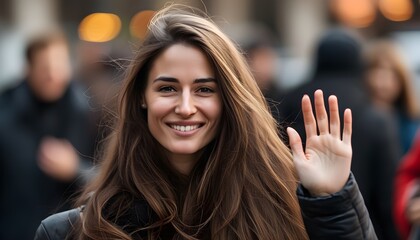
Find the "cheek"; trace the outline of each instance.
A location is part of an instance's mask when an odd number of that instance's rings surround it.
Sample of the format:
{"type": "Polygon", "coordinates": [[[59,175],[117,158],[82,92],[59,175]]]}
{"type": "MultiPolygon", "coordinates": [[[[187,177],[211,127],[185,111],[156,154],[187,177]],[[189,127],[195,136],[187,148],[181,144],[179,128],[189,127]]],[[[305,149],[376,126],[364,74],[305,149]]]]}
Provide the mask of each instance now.
{"type": "Polygon", "coordinates": [[[382,73],[380,72],[374,72],[370,74],[368,80],[368,84],[371,89],[372,92],[376,94],[382,92],[382,88],[384,87],[384,77],[382,73]]]}
{"type": "Polygon", "coordinates": [[[382,78],[383,82],[382,83],[384,88],[387,93],[391,94],[395,94],[399,92],[400,90],[400,86],[399,81],[394,74],[390,73],[386,73],[388,74],[384,74],[382,78]]]}
{"type": "Polygon", "coordinates": [[[30,77],[30,82],[31,88],[33,88],[36,92],[43,93],[47,91],[51,88],[50,85],[51,85],[47,78],[43,77],[42,73],[37,72],[33,72],[31,78],[30,77]]]}
{"type": "Polygon", "coordinates": [[[155,132],[158,127],[159,123],[159,121],[164,115],[164,114],[160,108],[154,108],[153,104],[152,106],[148,106],[147,111],[148,125],[149,129],[152,133],[155,132]]]}
{"type": "Polygon", "coordinates": [[[51,77],[54,79],[52,80],[58,84],[65,84],[68,80],[70,77],[70,71],[66,70],[68,69],[63,69],[63,71],[60,71],[60,68],[53,68],[52,72],[51,73],[51,77]]]}
{"type": "Polygon", "coordinates": [[[31,79],[33,80],[34,84],[45,84],[42,82],[45,82],[45,72],[48,71],[44,68],[37,67],[39,68],[34,68],[31,73],[31,79]]]}
{"type": "Polygon", "coordinates": [[[173,101],[169,99],[161,98],[159,99],[153,98],[151,99],[147,99],[146,102],[147,106],[148,116],[152,118],[157,118],[162,117],[170,113],[170,111],[174,110],[173,101]]]}
{"type": "Polygon", "coordinates": [[[174,111],[173,105],[171,101],[167,99],[163,99],[149,98],[150,99],[146,99],[147,109],[147,113],[148,125],[149,129],[156,139],[157,138],[156,134],[162,131],[162,127],[163,121],[172,111],[174,111]]]}
{"type": "Polygon", "coordinates": [[[215,100],[204,102],[206,103],[202,104],[202,108],[209,119],[210,120],[216,123],[216,124],[219,123],[221,117],[222,111],[222,105],[220,99],[215,99],[215,100]]]}
{"type": "Polygon", "coordinates": [[[163,115],[160,111],[156,111],[152,106],[148,106],[147,113],[147,120],[148,128],[152,135],[155,139],[159,139],[161,135],[162,131],[161,129],[159,120],[163,115]]]}
{"type": "Polygon", "coordinates": [[[392,81],[391,86],[393,90],[394,88],[394,92],[398,95],[400,92],[402,88],[401,84],[397,77],[397,76],[394,75],[392,78],[392,81]]]}

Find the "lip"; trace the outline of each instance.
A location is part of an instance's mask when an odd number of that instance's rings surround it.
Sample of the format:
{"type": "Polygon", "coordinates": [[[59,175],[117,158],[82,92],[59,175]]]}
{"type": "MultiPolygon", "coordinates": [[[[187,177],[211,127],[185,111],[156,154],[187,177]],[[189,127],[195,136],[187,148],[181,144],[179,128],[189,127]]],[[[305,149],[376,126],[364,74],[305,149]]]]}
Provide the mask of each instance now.
{"type": "Polygon", "coordinates": [[[172,121],[170,122],[166,122],[166,124],[176,135],[180,136],[185,137],[193,135],[201,129],[201,128],[206,124],[200,121],[172,121]],[[185,131],[178,130],[172,127],[173,125],[182,126],[194,126],[198,125],[198,127],[197,128],[193,130],[185,131]]]}

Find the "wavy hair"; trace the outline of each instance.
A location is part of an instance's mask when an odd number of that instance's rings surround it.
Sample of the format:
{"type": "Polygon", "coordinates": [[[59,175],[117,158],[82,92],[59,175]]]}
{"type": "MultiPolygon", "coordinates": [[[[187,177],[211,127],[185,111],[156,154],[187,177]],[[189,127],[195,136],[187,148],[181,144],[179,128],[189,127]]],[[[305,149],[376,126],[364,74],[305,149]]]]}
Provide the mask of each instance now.
{"type": "Polygon", "coordinates": [[[266,103],[241,53],[222,31],[207,17],[201,12],[177,5],[172,5],[158,12],[150,22],[149,31],[129,69],[119,96],[120,100],[116,124],[103,157],[103,161],[96,179],[88,185],[77,204],[85,204],[79,231],[75,232],[78,239],[133,239],[145,232],[148,239],[308,239],[307,234],[305,230],[296,194],[297,179],[290,152],[278,136],[276,123],[270,113],[266,103]],[[148,74],[154,60],[167,48],[178,43],[196,47],[206,55],[214,70],[217,83],[220,89],[223,107],[219,132],[215,138],[203,151],[199,160],[188,177],[181,176],[172,169],[162,152],[162,147],[153,137],[148,129],[147,118],[147,110],[140,107],[146,87],[148,74]],[[132,219],[130,213],[136,210],[138,200],[145,202],[149,211],[143,211],[140,217],[151,217],[137,226],[120,219],[132,219]]]}

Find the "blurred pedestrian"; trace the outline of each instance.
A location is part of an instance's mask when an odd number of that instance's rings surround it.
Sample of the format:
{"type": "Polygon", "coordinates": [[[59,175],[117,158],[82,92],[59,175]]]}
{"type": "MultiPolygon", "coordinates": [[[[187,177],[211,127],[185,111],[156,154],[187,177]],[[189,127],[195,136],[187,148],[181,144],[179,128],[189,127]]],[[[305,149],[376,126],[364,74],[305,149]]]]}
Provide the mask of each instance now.
{"type": "Polygon", "coordinates": [[[394,44],[388,40],[381,40],[373,43],[367,48],[366,55],[366,66],[365,79],[370,98],[375,107],[387,112],[394,120],[398,127],[399,136],[398,137],[402,149],[402,153],[406,153],[410,148],[419,125],[419,110],[416,98],[414,94],[414,88],[411,76],[405,63],[400,53],[394,44]]]}
{"type": "Polygon", "coordinates": [[[92,157],[94,136],[90,135],[91,129],[88,118],[88,105],[83,93],[71,79],[71,71],[68,42],[62,33],[50,33],[35,39],[29,43],[26,50],[27,64],[27,76],[18,86],[8,89],[0,97],[0,197],[0,239],[32,239],[39,221],[57,210],[64,209],[69,206],[67,199],[76,191],[78,186],[74,181],[91,165],[89,157],[92,157]]]}
{"type": "Polygon", "coordinates": [[[390,119],[386,115],[377,110],[369,103],[367,95],[363,88],[362,69],[363,71],[362,44],[357,35],[346,29],[333,29],[326,32],[321,38],[316,46],[314,74],[308,82],[287,93],[280,107],[284,122],[295,128],[300,134],[304,135],[305,129],[303,116],[299,109],[299,99],[303,94],[307,94],[317,89],[322,89],[328,95],[333,94],[338,96],[340,109],[351,108],[355,116],[353,124],[353,137],[352,144],[354,151],[352,165],[352,171],[356,177],[379,239],[396,239],[396,232],[392,217],[392,185],[396,163],[400,153],[395,140],[396,130],[390,119]]]}

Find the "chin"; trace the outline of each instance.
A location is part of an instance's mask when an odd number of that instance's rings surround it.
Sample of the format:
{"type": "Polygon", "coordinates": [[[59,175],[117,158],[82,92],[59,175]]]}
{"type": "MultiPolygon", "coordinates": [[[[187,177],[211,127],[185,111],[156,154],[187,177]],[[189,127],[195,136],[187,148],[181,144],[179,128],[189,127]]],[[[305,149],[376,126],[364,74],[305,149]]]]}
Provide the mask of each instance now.
{"type": "Polygon", "coordinates": [[[186,144],[178,144],[180,145],[176,145],[168,146],[168,148],[164,147],[166,148],[168,152],[175,154],[184,155],[195,154],[197,153],[205,147],[204,145],[203,147],[197,146],[193,146],[186,144]]]}
{"type": "Polygon", "coordinates": [[[65,91],[41,91],[37,93],[35,93],[37,97],[41,100],[45,102],[54,102],[60,100],[64,95],[65,91]]]}

